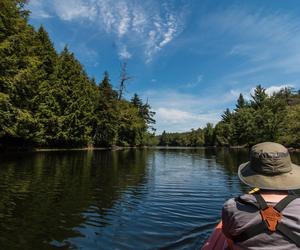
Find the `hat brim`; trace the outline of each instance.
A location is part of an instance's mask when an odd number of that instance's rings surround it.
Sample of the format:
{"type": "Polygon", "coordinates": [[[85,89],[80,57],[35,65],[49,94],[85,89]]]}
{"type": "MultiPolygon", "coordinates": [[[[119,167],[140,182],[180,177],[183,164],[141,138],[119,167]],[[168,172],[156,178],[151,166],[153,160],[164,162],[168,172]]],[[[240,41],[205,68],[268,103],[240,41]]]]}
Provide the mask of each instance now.
{"type": "Polygon", "coordinates": [[[278,175],[263,175],[254,171],[250,165],[250,161],[240,165],[238,171],[238,175],[241,181],[247,185],[251,187],[256,187],[261,189],[272,190],[291,190],[300,189],[300,166],[296,165],[297,164],[292,164],[292,169],[290,172],[278,175]]]}

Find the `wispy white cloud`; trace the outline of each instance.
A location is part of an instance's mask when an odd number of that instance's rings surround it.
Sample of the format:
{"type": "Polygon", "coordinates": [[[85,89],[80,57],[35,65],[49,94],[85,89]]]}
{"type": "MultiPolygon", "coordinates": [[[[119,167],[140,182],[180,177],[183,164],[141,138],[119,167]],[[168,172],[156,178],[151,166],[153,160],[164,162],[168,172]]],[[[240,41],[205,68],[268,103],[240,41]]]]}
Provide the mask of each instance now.
{"type": "Polygon", "coordinates": [[[198,75],[196,80],[192,82],[190,82],[186,84],[183,85],[183,87],[188,88],[193,88],[199,85],[203,80],[203,75],[198,75]]]}
{"type": "MultiPolygon", "coordinates": [[[[164,130],[172,132],[179,132],[188,131],[193,128],[195,129],[200,127],[204,127],[207,123],[212,123],[216,124],[221,119],[221,115],[227,107],[231,107],[237,100],[241,92],[246,100],[250,100],[254,92],[255,86],[249,87],[244,87],[230,90],[222,93],[218,92],[207,96],[200,96],[196,94],[188,94],[173,90],[168,89],[157,91],[152,90],[146,91],[142,94],[143,99],[148,99],[153,109],[156,113],[155,118],[157,122],[156,126],[157,128],[157,132],[160,133],[164,130]]],[[[268,87],[262,86],[266,88],[266,93],[269,95],[279,91],[284,88],[295,86],[292,84],[279,84],[277,85],[271,85],[268,87]]]]}
{"type": "Polygon", "coordinates": [[[182,93],[178,91],[168,89],[155,91],[151,90],[147,91],[142,94],[143,99],[148,99],[156,114],[155,118],[157,122],[156,126],[158,134],[164,130],[175,132],[178,131],[187,131],[194,128],[204,127],[209,122],[215,123],[219,121],[221,115],[224,110],[224,105],[228,105],[237,99],[239,93],[237,93],[232,90],[222,94],[216,93],[210,96],[200,96],[196,93],[192,94],[182,93]]]}
{"type": "Polygon", "coordinates": [[[286,88],[291,88],[294,86],[291,84],[286,84],[282,85],[274,86],[274,85],[267,88],[266,87],[266,92],[270,97],[273,94],[278,92],[286,88]]]}
{"type": "MultiPolygon", "coordinates": [[[[201,17],[200,33],[205,34],[199,38],[198,42],[209,46],[210,50],[217,54],[218,59],[221,58],[222,62],[228,62],[229,68],[225,65],[215,81],[217,83],[221,83],[237,87],[245,86],[249,89],[253,86],[255,82],[274,84],[280,79],[286,79],[289,81],[296,81],[296,74],[300,73],[300,46],[300,17],[283,9],[278,10],[253,7],[249,4],[245,5],[237,4],[228,8],[212,11],[201,17]],[[209,43],[206,41],[220,41],[209,43]]],[[[300,87],[299,83],[294,86],[300,87]]]]}
{"type": "Polygon", "coordinates": [[[236,67],[231,69],[237,71],[227,75],[227,79],[234,79],[252,76],[256,74],[260,74],[267,71],[276,70],[280,70],[281,74],[299,73],[300,69],[298,66],[300,62],[300,49],[299,45],[300,41],[300,17],[281,11],[273,11],[265,9],[249,8],[244,6],[236,5],[229,8],[214,12],[207,15],[203,27],[209,27],[213,36],[222,36],[222,39],[229,41],[224,47],[227,51],[228,61],[234,57],[243,60],[241,64],[234,66],[236,67]]]}
{"type": "MultiPolygon", "coordinates": [[[[90,4],[89,2],[81,0],[63,0],[65,1],[57,0],[53,0],[53,5],[55,12],[59,18],[66,21],[70,21],[74,20],[78,18],[83,18],[87,19],[92,20],[96,17],[97,11],[94,5],[95,4],[90,4]]],[[[93,3],[94,1],[90,2],[93,3]]]]}
{"type": "Polygon", "coordinates": [[[119,57],[122,59],[126,60],[131,58],[132,56],[127,49],[126,45],[122,45],[120,49],[119,50],[119,57]]]}
{"type": "Polygon", "coordinates": [[[47,10],[47,6],[42,2],[38,0],[30,0],[29,2],[31,13],[31,17],[33,18],[40,19],[51,18],[52,16],[47,10]]]}
{"type": "Polygon", "coordinates": [[[49,1],[51,0],[40,1],[36,5],[37,0],[32,0],[30,4],[33,12],[37,12],[43,10],[45,5],[52,5],[51,11],[62,20],[67,21],[88,21],[97,26],[103,31],[111,35],[115,36],[116,43],[120,44],[118,54],[121,59],[132,57],[133,51],[128,51],[128,48],[135,47],[135,53],[137,48],[144,54],[145,62],[151,62],[154,56],[175,38],[183,29],[183,16],[180,10],[175,11],[166,4],[158,4],[149,0],[143,1],[109,0],[57,0],[49,1]]]}
{"type": "MultiPolygon", "coordinates": [[[[155,118],[157,122],[157,132],[160,133],[164,130],[172,132],[181,131],[188,131],[193,128],[203,127],[208,123],[212,123],[216,124],[221,118],[221,115],[225,109],[225,108],[230,107],[236,102],[241,92],[246,100],[250,100],[255,88],[254,84],[251,88],[243,87],[229,90],[225,92],[217,92],[208,96],[201,96],[196,93],[192,94],[182,93],[178,91],[169,89],[161,90],[151,90],[147,91],[142,94],[143,99],[148,99],[156,113],[155,118]]],[[[264,86],[268,95],[272,95],[273,93],[277,92],[286,87],[293,87],[293,84],[275,84],[275,85],[264,86]]]]}
{"type": "Polygon", "coordinates": [[[218,112],[214,113],[197,114],[178,109],[160,108],[156,110],[156,118],[159,123],[160,127],[158,133],[162,132],[160,128],[164,127],[169,129],[166,131],[173,132],[183,132],[191,130],[192,128],[196,129],[200,127],[204,127],[208,122],[216,122],[219,120],[219,116],[218,112]]]}
{"type": "MultiPolygon", "coordinates": [[[[272,85],[268,87],[265,88],[265,90],[266,94],[270,96],[286,88],[292,88],[295,86],[292,84],[281,84],[279,85],[272,85]]],[[[254,87],[247,93],[251,93],[249,94],[253,95],[255,91],[255,87],[254,87]]],[[[249,95],[249,99],[250,99],[250,95],[248,94],[249,95]]]]}

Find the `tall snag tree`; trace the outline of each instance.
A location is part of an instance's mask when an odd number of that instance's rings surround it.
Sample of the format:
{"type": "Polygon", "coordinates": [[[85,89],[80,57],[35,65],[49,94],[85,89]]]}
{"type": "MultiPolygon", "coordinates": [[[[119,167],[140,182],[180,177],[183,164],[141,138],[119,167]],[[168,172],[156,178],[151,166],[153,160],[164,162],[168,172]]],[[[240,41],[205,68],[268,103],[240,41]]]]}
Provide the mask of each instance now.
{"type": "Polygon", "coordinates": [[[128,63],[124,62],[121,67],[120,80],[119,91],[118,95],[118,99],[121,100],[123,97],[124,92],[126,88],[126,82],[131,79],[133,78],[130,76],[128,76],[127,71],[127,64],[128,63]]]}

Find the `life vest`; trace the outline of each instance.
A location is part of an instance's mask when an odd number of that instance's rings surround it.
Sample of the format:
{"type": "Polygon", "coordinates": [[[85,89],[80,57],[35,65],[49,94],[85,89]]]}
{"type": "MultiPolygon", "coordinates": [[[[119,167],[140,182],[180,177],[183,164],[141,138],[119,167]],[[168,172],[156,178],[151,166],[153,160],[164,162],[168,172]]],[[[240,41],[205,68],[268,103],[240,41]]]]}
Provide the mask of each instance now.
{"type": "Polygon", "coordinates": [[[261,218],[261,222],[248,228],[240,234],[231,237],[234,243],[242,242],[262,233],[269,233],[279,232],[292,242],[297,246],[300,247],[300,236],[296,234],[286,225],[282,221],[283,216],[282,211],[294,200],[300,197],[300,196],[296,195],[292,195],[290,194],[278,202],[275,206],[271,206],[267,204],[263,197],[258,193],[253,193],[257,201],[257,204],[255,204],[245,201],[239,197],[238,201],[245,204],[249,204],[256,207],[260,212],[261,218]]]}

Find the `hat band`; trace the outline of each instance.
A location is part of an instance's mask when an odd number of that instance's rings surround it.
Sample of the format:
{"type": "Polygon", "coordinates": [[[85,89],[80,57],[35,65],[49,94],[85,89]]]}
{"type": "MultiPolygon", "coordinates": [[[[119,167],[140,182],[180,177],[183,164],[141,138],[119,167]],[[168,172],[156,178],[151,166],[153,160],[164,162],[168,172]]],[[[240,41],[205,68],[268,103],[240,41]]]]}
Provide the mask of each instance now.
{"type": "Polygon", "coordinates": [[[280,158],[284,158],[289,156],[289,152],[251,152],[251,156],[257,158],[267,158],[272,159],[276,158],[276,159],[280,158]]]}
{"type": "Polygon", "coordinates": [[[291,163],[288,158],[285,159],[281,159],[276,161],[276,166],[275,164],[267,160],[266,161],[262,161],[257,159],[251,159],[250,164],[251,168],[256,172],[260,174],[267,175],[278,175],[290,172],[292,169],[291,163]]]}

